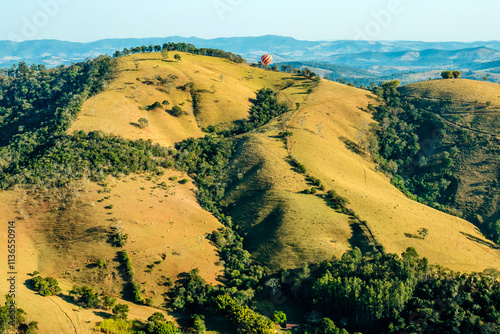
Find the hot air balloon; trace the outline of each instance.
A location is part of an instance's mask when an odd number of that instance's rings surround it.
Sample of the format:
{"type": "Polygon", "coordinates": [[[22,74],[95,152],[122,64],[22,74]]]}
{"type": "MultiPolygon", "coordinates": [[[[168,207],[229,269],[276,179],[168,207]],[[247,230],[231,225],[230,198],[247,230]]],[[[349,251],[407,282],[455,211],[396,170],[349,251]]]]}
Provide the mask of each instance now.
{"type": "Polygon", "coordinates": [[[273,59],[271,55],[267,54],[266,54],[261,57],[261,59],[262,63],[266,65],[266,66],[270,64],[271,63],[273,59]]]}

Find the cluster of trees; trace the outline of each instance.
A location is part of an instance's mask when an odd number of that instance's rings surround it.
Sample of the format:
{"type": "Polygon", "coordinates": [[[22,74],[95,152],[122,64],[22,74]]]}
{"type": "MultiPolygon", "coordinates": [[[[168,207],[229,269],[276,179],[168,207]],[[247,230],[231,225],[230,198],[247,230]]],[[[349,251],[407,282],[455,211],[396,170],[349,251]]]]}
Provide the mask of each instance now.
{"type": "Polygon", "coordinates": [[[181,330],[171,321],[167,321],[163,313],[159,312],[156,312],[148,318],[148,322],[145,327],[146,333],[151,334],[182,334],[181,330]]]}
{"type": "Polygon", "coordinates": [[[209,301],[210,294],[214,288],[210,285],[206,284],[205,280],[200,275],[198,269],[193,269],[188,273],[179,275],[180,279],[175,282],[175,285],[170,297],[171,297],[172,305],[174,309],[190,311],[191,314],[204,309],[209,301]]]}
{"type": "Polygon", "coordinates": [[[370,323],[399,314],[407,303],[418,281],[416,274],[425,275],[428,269],[427,259],[419,259],[414,249],[409,249],[403,254],[401,259],[392,254],[378,255],[373,259],[364,258],[358,248],[344,254],[341,260],[328,264],[325,273],[313,284],[313,297],[316,308],[330,316],[344,316],[352,319],[357,323],[370,323]]]}
{"type": "Polygon", "coordinates": [[[248,122],[251,124],[251,128],[257,128],[267,123],[273,118],[278,116],[288,111],[288,107],[284,103],[280,103],[277,98],[276,93],[271,89],[267,88],[263,88],[257,92],[256,100],[252,106],[249,111],[249,118],[248,122]]]}
{"type": "Polygon", "coordinates": [[[294,279],[286,279],[291,274],[286,271],[280,272],[281,279],[275,279],[282,294],[280,300],[285,297],[302,300],[304,307],[304,313],[309,312],[311,320],[303,329],[308,333],[331,333],[323,330],[326,324],[330,325],[334,333],[342,332],[333,323],[344,323],[346,327],[354,331],[362,329],[375,329],[395,334],[404,332],[413,333],[421,332],[438,333],[464,332],[469,333],[492,333],[499,328],[500,314],[499,310],[500,272],[494,269],[488,269],[482,273],[462,274],[444,269],[438,266],[429,266],[427,259],[420,257],[414,248],[408,248],[402,255],[377,253],[371,257],[364,257],[357,248],[346,253],[340,258],[309,266],[309,270],[302,269],[294,279]],[[314,316],[322,315],[328,319],[313,320],[314,316]]]}
{"type": "Polygon", "coordinates": [[[188,43],[165,43],[162,45],[137,46],[139,47],[126,48],[121,51],[116,51],[113,55],[115,58],[131,54],[142,53],[146,53],[167,51],[178,51],[190,53],[198,55],[210,56],[215,57],[224,58],[236,63],[243,63],[245,62],[244,58],[236,54],[222,50],[218,49],[206,48],[197,48],[193,45],[188,43]]]}
{"type": "Polygon", "coordinates": [[[278,102],[277,94],[274,90],[267,88],[263,88],[257,92],[256,99],[252,100],[253,105],[249,111],[249,118],[240,120],[235,122],[233,128],[222,131],[218,131],[218,126],[210,126],[205,129],[208,132],[214,133],[214,132],[226,137],[231,137],[243,133],[248,132],[265,124],[275,117],[287,112],[289,108],[286,103],[278,102]]]}
{"type": "MultiPolygon", "coordinates": [[[[241,301],[248,301],[251,294],[251,290],[256,288],[258,284],[261,280],[264,274],[264,268],[252,262],[250,253],[243,248],[243,238],[230,228],[223,228],[213,232],[208,238],[219,247],[220,253],[220,257],[224,264],[224,270],[227,281],[227,286],[234,287],[247,291],[236,298],[241,301]]],[[[233,225],[230,217],[226,217],[224,221],[228,227],[233,225]]]]}
{"type": "Polygon", "coordinates": [[[147,334],[180,334],[183,332],[171,321],[167,321],[163,313],[159,312],[156,312],[149,317],[146,324],[142,324],[141,322],[132,320],[128,321],[126,320],[128,315],[128,305],[118,304],[113,310],[113,318],[102,321],[95,329],[95,331],[106,333],[124,333],[147,334]]]}
{"type": "Polygon", "coordinates": [[[0,185],[4,189],[17,184],[44,186],[50,187],[63,185],[72,180],[86,177],[93,181],[101,181],[108,175],[118,176],[138,172],[150,172],[161,173],[161,168],[168,168],[174,165],[170,149],[153,144],[151,140],[145,141],[140,139],[135,141],[126,140],[114,135],[107,135],[99,131],[91,132],[87,134],[80,130],[72,135],[61,135],[53,138],[53,145],[47,147],[41,152],[25,163],[24,168],[20,168],[8,173],[0,175],[0,185]]]}
{"type": "Polygon", "coordinates": [[[400,81],[393,81],[382,84],[374,90],[386,103],[374,108],[373,118],[380,123],[378,127],[372,129],[375,137],[371,138],[369,150],[377,162],[388,172],[395,176],[392,182],[410,197],[433,207],[446,210],[443,205],[449,203],[451,195],[449,186],[456,181],[451,171],[454,162],[453,158],[459,152],[450,145],[445,146],[445,151],[440,154],[435,154],[431,157],[428,153],[434,151],[441,144],[446,133],[446,124],[434,113],[417,107],[401,95],[397,89],[400,81]]]}
{"type": "Polygon", "coordinates": [[[299,75],[301,75],[307,78],[314,79],[320,79],[315,72],[311,71],[307,66],[303,69],[295,68],[291,65],[284,64],[280,66],[276,65],[270,66],[265,64],[260,61],[257,63],[252,63],[250,66],[268,70],[271,70],[277,72],[281,70],[282,72],[287,73],[293,73],[299,75]]]}
{"type": "Polygon", "coordinates": [[[239,303],[231,297],[227,295],[220,295],[215,298],[215,302],[219,311],[224,313],[229,318],[238,326],[237,332],[243,334],[271,334],[275,332],[272,321],[264,316],[257,313],[247,306],[239,303]]]}
{"type": "Polygon", "coordinates": [[[445,79],[460,78],[461,74],[461,71],[454,71],[446,70],[448,71],[443,71],[441,74],[442,78],[445,79]]]}
{"type": "Polygon", "coordinates": [[[3,333],[17,333],[34,334],[38,328],[38,322],[34,321],[30,322],[27,319],[27,315],[25,311],[16,305],[15,308],[11,306],[13,306],[15,302],[12,297],[6,294],[5,299],[6,299],[4,305],[0,307],[0,331],[3,333]]]}
{"type": "Polygon", "coordinates": [[[0,70],[0,187],[4,189],[15,183],[32,183],[22,175],[33,161],[38,160],[49,149],[55,147],[59,137],[63,135],[80,109],[81,104],[89,97],[97,93],[106,87],[108,82],[114,77],[116,69],[115,61],[107,57],[99,58],[72,65],[49,70],[42,65],[29,67],[23,63],[6,70],[0,70]]]}
{"type": "Polygon", "coordinates": [[[132,263],[131,259],[126,250],[119,253],[124,266],[126,270],[126,274],[128,275],[129,281],[127,284],[132,293],[132,298],[134,302],[139,303],[143,303],[144,301],[141,294],[142,287],[140,283],[139,283],[134,279],[135,273],[132,263]]]}
{"type": "MultiPolygon", "coordinates": [[[[495,222],[499,219],[490,213],[491,207],[486,206],[473,209],[467,206],[457,206],[455,200],[456,193],[459,182],[457,161],[475,151],[484,152],[484,156],[493,156],[499,151],[497,145],[486,136],[477,136],[466,130],[448,125],[439,115],[448,110],[455,103],[451,100],[431,101],[416,96],[406,97],[399,94],[397,87],[400,81],[390,81],[377,87],[373,90],[385,103],[377,107],[369,106],[378,125],[373,128],[369,141],[371,154],[381,167],[394,176],[392,182],[410,198],[448,213],[463,217],[477,224],[483,232],[496,242],[500,243],[500,225],[495,222]],[[483,211],[486,218],[481,217],[483,211]]],[[[497,188],[493,183],[491,195],[484,202],[489,203],[497,188]]]]}
{"type": "Polygon", "coordinates": [[[61,290],[56,279],[51,277],[44,278],[38,275],[39,276],[34,277],[30,279],[30,283],[34,290],[38,291],[41,295],[48,296],[57,295],[61,293],[61,290]]]}
{"type": "Polygon", "coordinates": [[[230,139],[215,135],[210,135],[203,138],[197,139],[190,138],[175,145],[176,151],[174,154],[175,163],[175,167],[192,175],[198,187],[197,198],[203,208],[217,215],[221,214],[220,208],[221,202],[225,194],[225,190],[227,175],[225,168],[228,164],[233,152],[233,143],[230,139]]]}

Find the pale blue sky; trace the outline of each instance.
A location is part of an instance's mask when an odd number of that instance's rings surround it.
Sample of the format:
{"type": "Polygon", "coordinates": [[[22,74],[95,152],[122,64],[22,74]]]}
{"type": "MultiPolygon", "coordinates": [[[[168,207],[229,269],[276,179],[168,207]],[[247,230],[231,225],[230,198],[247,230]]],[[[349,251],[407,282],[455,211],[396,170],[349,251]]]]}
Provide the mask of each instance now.
{"type": "Polygon", "coordinates": [[[151,37],[164,37],[174,35],[207,38],[239,36],[256,36],[272,34],[292,37],[305,40],[328,40],[351,39],[392,40],[449,41],[500,40],[500,0],[342,0],[176,0],[24,0],[18,1],[0,0],[0,40],[51,39],[85,42],[108,38],[151,37]]]}

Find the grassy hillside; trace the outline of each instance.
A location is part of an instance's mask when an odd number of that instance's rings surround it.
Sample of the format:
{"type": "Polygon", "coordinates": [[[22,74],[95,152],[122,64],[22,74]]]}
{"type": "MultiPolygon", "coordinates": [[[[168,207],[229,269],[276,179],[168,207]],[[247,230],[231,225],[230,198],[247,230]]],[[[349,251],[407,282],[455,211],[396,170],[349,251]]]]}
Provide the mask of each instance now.
{"type": "Polygon", "coordinates": [[[366,127],[371,121],[370,115],[360,109],[366,101],[366,92],[323,81],[318,90],[308,100],[304,109],[294,117],[292,154],[315,175],[350,201],[352,209],[367,221],[375,236],[389,252],[400,253],[409,246],[415,247],[420,254],[428,258],[431,263],[440,264],[455,270],[470,271],[479,271],[489,267],[497,267],[500,263],[499,253],[496,248],[487,246],[489,242],[479,233],[477,228],[468,222],[443,213],[410,200],[397,190],[383,174],[376,172],[373,163],[348,149],[345,144],[346,138],[352,142],[357,143],[363,138],[366,127]],[[425,240],[405,237],[405,233],[414,234],[422,227],[430,230],[425,240]],[[301,117],[306,117],[304,130],[299,130],[300,126],[297,120],[301,117]],[[322,135],[317,135],[317,123],[323,123],[322,135]]]}
{"type": "Polygon", "coordinates": [[[500,105],[500,85],[496,83],[464,79],[441,79],[439,80],[432,80],[419,82],[406,85],[399,88],[402,94],[409,96],[418,96],[422,98],[437,99],[451,99],[457,102],[466,102],[471,103],[477,101],[480,103],[484,103],[490,101],[495,105],[500,105]]]}
{"type": "MultiPolygon", "coordinates": [[[[386,112],[378,118],[391,119],[387,124],[392,128],[385,133],[393,133],[391,129],[402,129],[403,122],[417,128],[420,147],[415,154],[410,154],[410,167],[400,165],[400,174],[405,181],[406,188],[432,205],[445,205],[475,224],[496,242],[500,242],[500,217],[499,213],[500,199],[498,184],[499,169],[498,158],[500,151],[500,84],[459,79],[430,81],[403,86],[398,89],[400,101],[404,102],[399,106],[398,119],[389,117],[392,112],[386,112]]],[[[400,139],[406,136],[405,131],[396,130],[400,139]]],[[[388,135],[383,146],[395,141],[388,135]]],[[[383,157],[398,161],[398,154],[383,157]]],[[[394,101],[392,97],[391,108],[395,108],[394,101]]]]}
{"type": "Polygon", "coordinates": [[[235,180],[230,186],[225,200],[229,205],[231,217],[242,226],[247,248],[257,257],[258,261],[274,269],[299,267],[303,262],[314,262],[340,255],[350,248],[349,239],[352,233],[347,217],[332,210],[325,201],[319,197],[301,192],[312,187],[304,176],[296,172],[292,166],[282,139],[278,134],[282,126],[272,123],[261,132],[245,135],[240,139],[231,170],[231,179],[235,180]]]}
{"type": "Polygon", "coordinates": [[[280,264],[286,267],[298,267],[304,261],[320,261],[354,246],[367,246],[368,241],[362,234],[358,225],[347,216],[337,212],[329,206],[320,190],[317,195],[300,194],[304,189],[313,186],[288,160],[287,148],[279,135],[285,122],[287,131],[292,132],[289,153],[305,166],[309,174],[321,180],[327,190],[332,189],[349,200],[349,207],[367,222],[373,234],[388,252],[401,253],[410,245],[433,263],[464,271],[480,271],[489,267],[497,267],[500,263],[499,253],[472,224],[413,201],[407,198],[391,184],[388,178],[376,170],[375,166],[366,155],[352,152],[361,148],[357,144],[365,140],[372,117],[364,108],[370,103],[375,103],[374,96],[362,90],[323,80],[317,89],[296,113],[287,115],[256,132],[242,136],[233,169],[234,177],[242,179],[231,185],[228,200],[232,214],[243,226],[249,247],[259,259],[265,259],[275,268],[280,264]],[[418,238],[417,230],[421,228],[427,228],[430,234],[424,239],[418,238]]]}
{"type": "MultiPolygon", "coordinates": [[[[192,183],[180,184],[179,180],[186,178],[180,172],[168,171],[164,176],[148,179],[139,175],[117,179],[111,177],[99,185],[88,181],[76,182],[62,189],[38,189],[31,191],[3,191],[0,195],[0,212],[3,218],[17,221],[18,235],[18,281],[19,304],[33,319],[40,322],[40,333],[60,332],[69,333],[74,325],[81,332],[88,332],[103,315],[89,310],[80,310],[72,302],[67,293],[74,284],[92,286],[97,292],[105,292],[119,298],[119,302],[129,304],[131,317],[144,321],[158,309],[138,305],[122,300],[121,295],[131,301],[130,293],[117,252],[127,250],[132,260],[136,281],[141,283],[143,290],[142,297],[153,299],[153,306],[161,306],[164,302],[166,287],[162,285],[167,276],[175,280],[178,274],[198,268],[205,281],[215,284],[222,268],[215,248],[205,238],[205,234],[222,226],[213,216],[200,208],[194,196],[192,183]],[[39,296],[24,284],[35,269],[45,276],[57,277],[63,290],[62,298],[39,296]],[[130,236],[123,247],[113,247],[108,238],[119,229],[130,236]],[[100,259],[105,259],[109,265],[101,269],[97,266],[100,259]],[[42,321],[48,317],[52,318],[51,322],[42,321]],[[168,180],[176,176],[178,180],[168,180]],[[151,273],[146,271],[152,267],[151,273]]],[[[6,259],[6,229],[2,234],[0,254],[6,259]]],[[[1,294],[5,294],[6,282],[0,284],[1,294]]]]}
{"type": "Polygon", "coordinates": [[[150,139],[161,145],[167,146],[191,137],[195,138],[204,136],[201,129],[209,125],[224,123],[228,124],[247,117],[251,104],[250,99],[255,98],[255,93],[258,89],[266,87],[280,91],[281,98],[291,105],[304,100],[308,84],[302,78],[284,73],[268,71],[251,67],[245,64],[236,64],[224,59],[171,51],[167,60],[163,60],[161,53],[141,54],[119,58],[119,74],[117,79],[113,81],[105,91],[89,99],[84,103],[80,114],[69,130],[70,134],[76,130],[92,131],[98,130],[119,135],[127,139],[150,139]],[[200,99],[199,106],[200,112],[195,116],[192,96],[189,92],[176,88],[183,86],[192,81],[200,99]],[[173,106],[179,106],[185,114],[179,117],[171,116],[165,109],[171,110],[173,106]],[[168,106],[148,111],[145,109],[156,102],[161,103],[168,100],[168,106]],[[149,126],[141,130],[138,123],[138,118],[148,118],[149,126]],[[162,83],[155,79],[159,76],[166,80],[170,74],[172,83],[162,83]],[[181,59],[178,63],[173,58],[175,54],[181,55],[181,59]],[[287,83],[294,85],[285,89],[287,83]]]}

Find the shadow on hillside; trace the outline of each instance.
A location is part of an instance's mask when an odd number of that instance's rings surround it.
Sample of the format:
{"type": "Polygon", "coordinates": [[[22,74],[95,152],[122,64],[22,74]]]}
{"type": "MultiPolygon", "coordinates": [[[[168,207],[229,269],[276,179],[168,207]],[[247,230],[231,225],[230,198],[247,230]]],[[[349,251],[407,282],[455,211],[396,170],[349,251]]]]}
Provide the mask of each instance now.
{"type": "Polygon", "coordinates": [[[404,233],[405,237],[409,238],[420,239],[424,240],[425,239],[420,236],[421,235],[417,235],[410,233],[404,233]]]}
{"type": "Polygon", "coordinates": [[[130,122],[129,124],[137,128],[141,129],[141,127],[138,123],[130,122]]]}
{"type": "Polygon", "coordinates": [[[500,247],[491,241],[483,240],[472,235],[464,232],[459,232],[463,235],[467,237],[466,238],[481,245],[486,246],[493,249],[500,249],[500,247]]]}
{"type": "Polygon", "coordinates": [[[78,307],[81,307],[82,305],[76,302],[74,298],[72,296],[63,294],[62,293],[57,296],[59,297],[66,302],[72,305],[74,305],[78,307]]]}
{"type": "Polygon", "coordinates": [[[358,221],[351,217],[349,221],[352,234],[351,238],[348,240],[352,248],[358,247],[361,251],[364,256],[372,256],[375,254],[374,247],[370,242],[368,238],[365,234],[358,221]]]}
{"type": "Polygon", "coordinates": [[[26,281],[25,279],[24,286],[26,287],[30,290],[36,292],[38,295],[38,293],[34,288],[30,281],[32,279],[27,279],[26,281]]]}
{"type": "MultiPolygon", "coordinates": [[[[365,227],[355,218],[349,215],[349,225],[351,229],[352,235],[348,241],[353,249],[357,246],[365,256],[371,256],[375,254],[376,250],[375,245],[372,243],[364,230],[365,227]]],[[[317,196],[323,199],[323,200],[328,207],[340,214],[341,212],[335,204],[328,198],[326,194],[319,194],[315,196],[317,196]]]]}
{"type": "Polygon", "coordinates": [[[279,202],[259,223],[246,230],[245,245],[245,249],[252,253],[258,253],[258,259],[264,263],[268,263],[271,258],[275,257],[277,253],[279,253],[282,247],[279,242],[278,230],[282,222],[284,213],[279,202]]]}
{"type": "Polygon", "coordinates": [[[359,147],[357,144],[345,137],[339,137],[339,141],[340,139],[344,144],[346,148],[354,153],[355,153],[364,157],[366,157],[367,156],[365,152],[359,148],[359,147]]]}
{"type": "Polygon", "coordinates": [[[127,272],[127,269],[125,264],[122,258],[121,252],[118,252],[113,260],[119,264],[117,267],[120,276],[124,282],[123,287],[123,291],[122,295],[124,300],[132,302],[134,302],[134,299],[132,293],[133,289],[133,285],[130,281],[131,277],[130,276],[127,272]]]}
{"type": "Polygon", "coordinates": [[[112,315],[109,313],[101,311],[93,311],[94,314],[99,317],[103,319],[108,319],[112,318],[112,315]]]}

